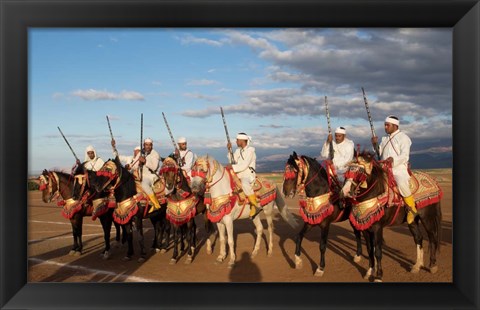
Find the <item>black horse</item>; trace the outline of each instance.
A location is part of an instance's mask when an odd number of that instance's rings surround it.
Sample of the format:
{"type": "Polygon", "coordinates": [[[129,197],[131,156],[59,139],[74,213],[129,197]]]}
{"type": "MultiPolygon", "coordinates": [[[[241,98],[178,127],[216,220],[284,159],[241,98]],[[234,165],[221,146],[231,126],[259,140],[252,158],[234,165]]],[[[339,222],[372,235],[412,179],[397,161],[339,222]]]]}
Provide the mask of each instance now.
{"type": "MultiPolygon", "coordinates": [[[[394,192],[391,184],[393,178],[388,176],[388,169],[384,169],[381,162],[376,161],[372,153],[363,151],[357,158],[355,162],[351,164],[345,175],[345,186],[340,195],[353,198],[355,202],[353,207],[354,211],[356,206],[366,206],[371,205],[377,210],[372,211],[370,221],[362,231],[366,241],[369,258],[369,269],[363,278],[368,279],[373,275],[375,282],[381,282],[383,274],[382,263],[383,228],[392,225],[400,225],[406,221],[407,210],[402,206],[401,199],[389,206],[388,200],[389,194],[394,192]],[[373,274],[376,267],[376,274],[373,274]]],[[[418,208],[418,214],[413,223],[408,225],[410,231],[417,246],[417,260],[410,272],[417,273],[423,265],[423,237],[418,224],[420,220],[427,233],[429,241],[430,263],[429,269],[433,273],[437,272],[436,255],[440,247],[441,225],[442,216],[440,204],[441,190],[439,195],[430,200],[423,208],[418,208]]]]}
{"type": "Polygon", "coordinates": [[[95,173],[88,172],[88,176],[90,184],[98,193],[107,190],[113,191],[116,203],[113,219],[123,227],[128,246],[127,255],[122,259],[126,261],[131,260],[134,253],[133,242],[133,231],[137,231],[140,250],[140,255],[139,262],[145,261],[146,253],[144,244],[143,225],[143,219],[149,217],[154,228],[154,240],[151,248],[157,250],[168,247],[170,231],[169,227],[165,229],[160,225],[164,222],[165,216],[165,212],[163,207],[150,213],[147,213],[149,205],[143,202],[142,195],[137,192],[134,176],[125,168],[121,164],[118,157],[114,160],[108,160],[100,170],[95,173]],[[160,242],[163,240],[162,235],[165,230],[167,230],[167,243],[164,247],[160,242]]]}
{"type": "MultiPolygon", "coordinates": [[[[206,207],[204,203],[203,197],[193,194],[183,171],[172,157],[168,157],[164,159],[160,173],[164,177],[166,190],[168,193],[167,218],[174,228],[174,251],[170,263],[175,264],[178,259],[178,243],[180,242],[181,246],[180,251],[184,252],[184,237],[186,236],[188,244],[187,258],[184,264],[188,264],[192,262],[196,246],[196,229],[195,216],[199,214],[204,214],[205,228],[208,236],[212,231],[213,226],[206,216],[206,207]],[[175,212],[179,209],[184,209],[183,212],[175,212]]],[[[211,241],[207,237],[207,252],[211,253],[211,241]]]]}
{"type": "MultiPolygon", "coordinates": [[[[283,190],[283,195],[293,197],[296,192],[303,191],[306,198],[300,199],[301,205],[300,212],[304,221],[304,225],[296,237],[295,264],[297,269],[302,268],[302,261],[300,257],[301,251],[301,244],[304,237],[305,233],[315,226],[320,227],[320,263],[315,273],[315,276],[322,276],[325,268],[325,253],[327,245],[329,230],[331,223],[340,222],[348,220],[351,207],[348,203],[344,208],[340,208],[340,201],[338,193],[338,187],[335,186],[335,180],[330,176],[325,167],[321,166],[316,159],[306,156],[298,156],[294,151],[287,161],[284,175],[283,190]]],[[[352,226],[355,235],[357,247],[356,254],[354,258],[354,262],[360,262],[362,253],[360,232],[352,226]]]]}
{"type": "MultiPolygon", "coordinates": [[[[74,198],[74,185],[75,175],[57,171],[50,171],[44,170],[39,178],[40,189],[42,192],[42,199],[45,203],[49,203],[56,199],[61,199],[57,204],[63,207],[62,214],[65,218],[69,219],[72,227],[73,243],[72,248],[68,254],[78,256],[82,254],[83,248],[82,235],[83,217],[92,215],[92,205],[90,197],[86,196],[82,199],[78,198],[74,198]]],[[[111,223],[107,230],[103,223],[108,221],[109,214],[99,216],[103,226],[105,241],[105,249],[110,249],[110,239],[111,223]]],[[[115,240],[120,243],[120,226],[115,224],[116,230],[116,235],[115,240]]],[[[79,169],[78,166],[75,171],[79,169]]]]}

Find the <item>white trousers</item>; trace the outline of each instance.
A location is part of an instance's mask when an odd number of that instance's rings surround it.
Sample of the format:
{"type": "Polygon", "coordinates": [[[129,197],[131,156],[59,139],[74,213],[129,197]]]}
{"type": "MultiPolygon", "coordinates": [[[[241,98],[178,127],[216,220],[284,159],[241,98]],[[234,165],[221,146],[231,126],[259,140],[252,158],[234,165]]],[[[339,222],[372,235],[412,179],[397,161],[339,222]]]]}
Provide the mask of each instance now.
{"type": "Polygon", "coordinates": [[[402,169],[392,169],[393,175],[399,191],[402,196],[405,197],[412,195],[409,184],[410,176],[408,173],[407,169],[402,167],[402,169]]]}
{"type": "Polygon", "coordinates": [[[240,179],[242,183],[242,187],[244,192],[247,196],[254,194],[254,192],[252,188],[251,178],[249,177],[245,177],[240,179]]]}
{"type": "Polygon", "coordinates": [[[141,184],[144,191],[149,195],[154,194],[153,189],[153,185],[158,178],[158,176],[154,174],[144,172],[142,177],[142,181],[141,184]]]}

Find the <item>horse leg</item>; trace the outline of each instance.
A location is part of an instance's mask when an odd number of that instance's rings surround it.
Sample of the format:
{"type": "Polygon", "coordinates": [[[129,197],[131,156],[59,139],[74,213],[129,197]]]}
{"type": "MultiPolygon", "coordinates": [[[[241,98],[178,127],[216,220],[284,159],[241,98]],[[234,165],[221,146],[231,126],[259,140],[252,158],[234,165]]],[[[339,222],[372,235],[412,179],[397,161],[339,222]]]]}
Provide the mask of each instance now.
{"type": "Polygon", "coordinates": [[[416,245],[417,253],[416,261],[414,265],[412,266],[411,271],[413,273],[418,273],[420,270],[424,265],[424,260],[423,255],[424,257],[423,242],[423,237],[418,224],[418,218],[416,218],[412,223],[408,225],[410,231],[414,239],[416,245]]]}
{"type": "Polygon", "coordinates": [[[440,245],[441,231],[441,212],[440,205],[439,203],[433,206],[433,205],[419,211],[420,218],[423,225],[427,233],[429,240],[429,248],[430,256],[429,269],[431,273],[437,273],[438,269],[436,258],[436,255],[439,250],[440,245]]]}
{"type": "Polygon", "coordinates": [[[188,245],[188,251],[187,258],[185,262],[185,264],[189,264],[192,262],[193,258],[193,254],[195,250],[196,239],[195,234],[196,227],[195,222],[193,217],[187,224],[187,228],[188,240],[189,240],[188,245]]]}
{"type": "Polygon", "coordinates": [[[375,277],[374,282],[382,282],[383,272],[381,263],[382,257],[383,234],[383,229],[384,228],[379,225],[374,229],[374,253],[376,261],[376,273],[375,277]]]}
{"type": "Polygon", "coordinates": [[[121,260],[126,261],[130,261],[132,257],[134,252],[133,245],[133,233],[132,220],[127,223],[123,225],[124,231],[125,234],[126,232],[126,239],[128,246],[127,255],[121,260]]]}
{"type": "MultiPolygon", "coordinates": [[[[254,225],[255,225],[256,237],[256,238],[254,246],[254,250],[252,251],[251,258],[253,259],[257,255],[260,248],[263,231],[263,225],[262,225],[260,217],[257,216],[253,221],[254,225]]],[[[233,227],[232,229],[232,237],[233,235],[233,227]]],[[[229,239],[229,245],[230,243],[230,237],[229,239]]]]}
{"type": "Polygon", "coordinates": [[[272,213],[273,206],[269,210],[266,205],[264,208],[265,217],[267,221],[268,237],[268,245],[267,256],[270,257],[272,256],[273,252],[273,234],[274,226],[273,222],[272,213]]]}
{"type": "Polygon", "coordinates": [[[353,260],[354,260],[354,262],[358,263],[361,261],[362,255],[361,232],[355,228],[350,221],[350,224],[353,229],[354,235],[355,235],[356,245],[356,253],[353,260]]]}
{"type": "Polygon", "coordinates": [[[301,257],[300,259],[301,249],[301,244],[303,239],[306,232],[311,229],[312,226],[306,222],[304,222],[304,225],[298,234],[295,241],[296,245],[295,252],[295,267],[296,269],[300,269],[303,267],[303,263],[301,257]]]}
{"type": "Polygon", "coordinates": [[[72,228],[73,245],[71,250],[70,250],[68,254],[70,255],[74,255],[76,252],[78,248],[77,233],[78,235],[77,227],[77,223],[75,217],[75,216],[71,218],[70,221],[72,228]]]}
{"type": "Polygon", "coordinates": [[[325,254],[327,246],[328,236],[330,223],[323,222],[320,224],[321,234],[320,239],[320,243],[319,247],[321,255],[319,267],[317,269],[314,275],[319,277],[323,276],[325,268],[325,254]]]}
{"type": "MultiPolygon", "coordinates": [[[[226,223],[225,223],[227,234],[229,249],[230,259],[228,265],[229,268],[233,268],[235,264],[236,257],[235,252],[235,248],[233,230],[233,218],[229,216],[226,219],[226,223]]],[[[258,235],[257,234],[257,243],[259,239],[258,235]]],[[[259,217],[255,218],[259,220],[259,217]]]]}
{"type": "Polygon", "coordinates": [[[218,230],[219,234],[220,247],[220,251],[219,255],[216,260],[218,264],[219,263],[222,263],[226,257],[226,242],[225,238],[226,232],[226,228],[224,223],[218,222],[217,225],[218,230]]]}
{"type": "Polygon", "coordinates": [[[207,234],[206,249],[207,254],[210,255],[213,253],[213,244],[218,235],[218,231],[211,222],[210,222],[207,217],[206,221],[209,221],[205,223],[205,225],[207,234]],[[213,237],[213,242],[212,240],[213,237]]]}
{"type": "Polygon", "coordinates": [[[111,222],[106,215],[99,216],[102,227],[104,234],[104,242],[105,246],[103,251],[100,255],[104,260],[108,259],[110,256],[109,252],[110,250],[110,238],[111,222]]]}
{"type": "Polygon", "coordinates": [[[159,242],[158,240],[160,232],[159,231],[159,222],[155,216],[150,217],[150,219],[152,225],[154,233],[154,237],[152,242],[151,249],[152,251],[156,251],[156,252],[160,251],[159,248],[159,242]]]}
{"type": "Polygon", "coordinates": [[[178,244],[181,237],[181,227],[176,225],[173,225],[173,240],[174,242],[172,259],[171,257],[170,262],[171,265],[176,264],[178,256],[178,244]]]}
{"type": "Polygon", "coordinates": [[[73,254],[71,250],[69,254],[76,256],[80,256],[82,253],[83,248],[82,237],[83,216],[84,215],[79,212],[77,212],[73,217],[72,225],[74,238],[74,243],[73,254]]]}
{"type": "Polygon", "coordinates": [[[139,263],[143,263],[146,259],[146,254],[143,230],[143,220],[141,216],[138,214],[142,214],[144,212],[138,212],[134,219],[135,223],[137,230],[136,228],[138,238],[138,242],[140,247],[140,257],[138,260],[139,263]]]}
{"type": "Polygon", "coordinates": [[[364,230],[363,233],[366,243],[367,251],[369,259],[369,268],[363,278],[368,281],[371,276],[372,276],[375,265],[374,249],[373,242],[373,233],[369,230],[364,230]]]}

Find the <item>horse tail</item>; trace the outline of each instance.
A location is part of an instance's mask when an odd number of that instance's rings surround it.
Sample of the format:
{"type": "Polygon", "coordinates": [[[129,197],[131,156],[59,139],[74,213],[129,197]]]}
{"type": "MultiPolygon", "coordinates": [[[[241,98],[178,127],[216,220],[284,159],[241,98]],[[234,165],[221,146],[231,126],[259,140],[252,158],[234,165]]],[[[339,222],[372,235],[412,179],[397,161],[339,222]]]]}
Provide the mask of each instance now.
{"type": "Polygon", "coordinates": [[[278,187],[276,187],[276,194],[275,203],[278,208],[279,212],[281,216],[290,226],[296,230],[300,230],[300,223],[293,217],[292,213],[288,210],[288,206],[286,204],[278,187]]]}
{"type": "Polygon", "coordinates": [[[436,249],[437,252],[440,252],[440,246],[441,242],[440,241],[442,234],[442,227],[441,225],[442,219],[441,202],[439,201],[440,202],[436,203],[434,223],[434,232],[433,230],[434,237],[434,242],[436,249]]]}

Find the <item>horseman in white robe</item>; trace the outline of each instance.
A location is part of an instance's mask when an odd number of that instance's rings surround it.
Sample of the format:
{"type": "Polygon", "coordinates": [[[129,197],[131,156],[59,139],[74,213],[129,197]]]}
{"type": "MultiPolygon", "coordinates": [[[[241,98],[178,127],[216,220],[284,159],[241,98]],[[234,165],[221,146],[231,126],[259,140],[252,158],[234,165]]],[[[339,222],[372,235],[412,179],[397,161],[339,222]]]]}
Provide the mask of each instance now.
{"type": "MultiPolygon", "coordinates": [[[[393,175],[399,191],[402,196],[405,203],[409,209],[407,216],[407,223],[410,224],[414,221],[417,212],[414,199],[410,189],[409,183],[410,177],[408,170],[410,148],[412,143],[410,138],[403,132],[399,130],[399,118],[393,115],[389,115],[385,120],[384,126],[387,136],[382,137],[381,143],[378,148],[381,159],[391,163],[393,175]]],[[[372,143],[375,149],[378,142],[378,137],[372,137],[372,143]]]]}
{"type": "Polygon", "coordinates": [[[120,155],[116,149],[116,143],[114,139],[112,139],[111,144],[113,148],[113,153],[114,157],[119,157],[120,162],[124,164],[126,169],[130,171],[135,177],[135,178],[139,177],[133,172],[136,172],[139,166],[139,160],[141,148],[140,146],[136,146],[133,151],[133,155],[131,156],[120,155]]]}
{"type": "Polygon", "coordinates": [[[187,139],[184,137],[180,137],[177,142],[178,147],[179,148],[175,150],[175,157],[180,159],[182,165],[181,168],[186,176],[190,179],[191,177],[191,170],[193,166],[196,159],[196,155],[189,149],[187,147],[187,139]]]}
{"type": "Polygon", "coordinates": [[[335,138],[334,142],[331,134],[329,134],[326,141],[323,145],[321,152],[321,157],[328,159],[330,150],[329,144],[332,142],[333,148],[333,162],[337,178],[341,185],[344,181],[344,174],[347,169],[347,164],[353,160],[354,154],[354,145],[353,141],[346,138],[346,129],[343,127],[338,127],[335,131],[335,138]]]}
{"type": "Polygon", "coordinates": [[[149,211],[150,214],[152,211],[160,209],[160,204],[154,193],[153,188],[153,184],[158,180],[158,176],[156,172],[159,166],[160,156],[158,152],[153,149],[153,140],[149,138],[144,140],[144,153],[139,157],[138,161],[141,168],[142,180],[141,184],[143,189],[150,199],[153,204],[153,206],[149,211]]]}
{"type": "Polygon", "coordinates": [[[104,164],[104,161],[99,157],[97,155],[96,151],[93,146],[90,145],[86,147],[85,152],[85,159],[83,164],[85,168],[89,170],[96,171],[100,170],[104,164]]]}
{"type": "MultiPolygon", "coordinates": [[[[264,209],[259,208],[256,196],[253,190],[252,186],[256,179],[256,174],[255,170],[256,166],[256,157],[255,148],[250,145],[252,138],[244,133],[239,133],[236,138],[237,147],[238,147],[233,155],[235,163],[233,165],[229,154],[227,154],[230,164],[227,166],[230,166],[240,179],[242,183],[242,188],[250,203],[250,214],[251,220],[264,209]]],[[[231,145],[229,141],[227,148],[231,151],[231,145]]]]}

